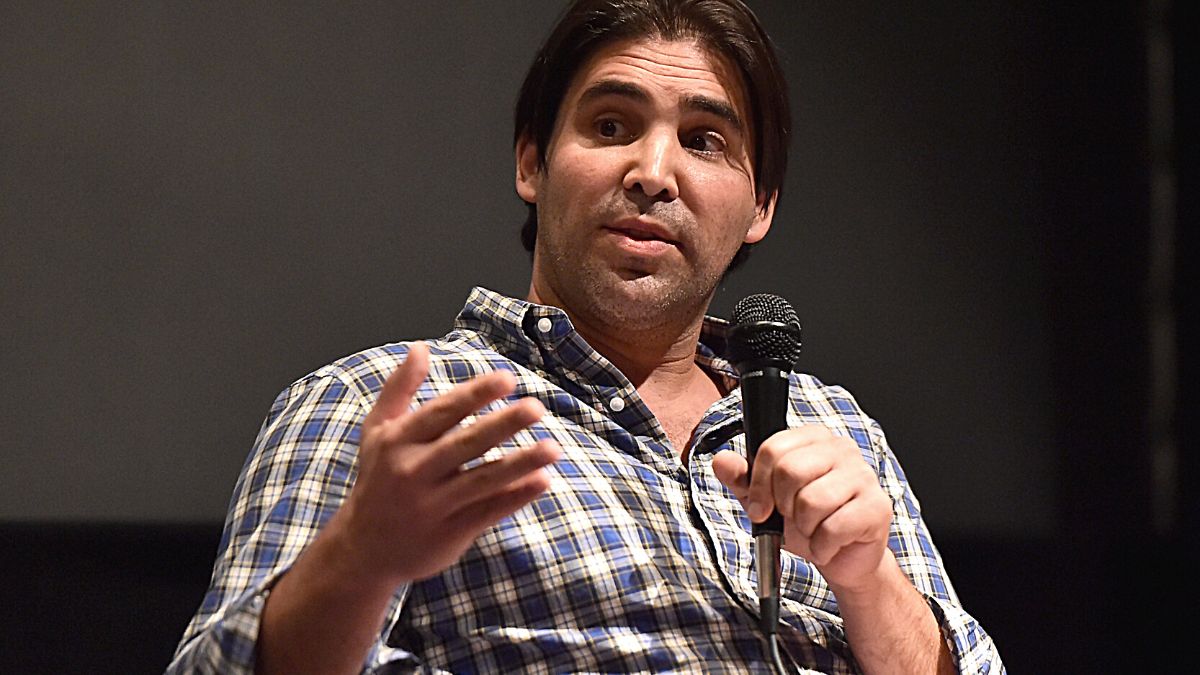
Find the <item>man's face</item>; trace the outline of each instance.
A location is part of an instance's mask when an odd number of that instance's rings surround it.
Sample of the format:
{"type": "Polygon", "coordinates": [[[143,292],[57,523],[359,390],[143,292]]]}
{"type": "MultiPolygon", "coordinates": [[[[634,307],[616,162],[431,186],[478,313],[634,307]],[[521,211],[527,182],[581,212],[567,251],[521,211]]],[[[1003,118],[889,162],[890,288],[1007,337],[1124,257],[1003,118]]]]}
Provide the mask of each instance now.
{"type": "Polygon", "coordinates": [[[756,197],[750,143],[752,136],[740,79],[725,60],[711,55],[691,41],[640,40],[616,43],[598,51],[578,72],[563,100],[543,168],[537,168],[537,149],[528,138],[517,145],[517,191],[525,201],[536,203],[539,223],[530,298],[563,307],[593,323],[639,330],[653,329],[703,312],[727,266],[742,243],[758,242],[769,229],[771,214],[756,197]]]}

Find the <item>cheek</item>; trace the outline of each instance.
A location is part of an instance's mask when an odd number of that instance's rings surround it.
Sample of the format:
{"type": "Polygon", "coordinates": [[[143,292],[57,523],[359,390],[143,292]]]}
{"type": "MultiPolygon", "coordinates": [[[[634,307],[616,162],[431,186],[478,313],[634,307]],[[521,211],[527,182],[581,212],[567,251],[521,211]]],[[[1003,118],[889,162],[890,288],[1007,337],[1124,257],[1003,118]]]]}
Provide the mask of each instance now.
{"type": "Polygon", "coordinates": [[[606,182],[611,182],[616,158],[609,153],[585,149],[569,143],[564,143],[548,165],[549,171],[557,177],[559,183],[574,189],[585,189],[606,182]]]}
{"type": "Polygon", "coordinates": [[[746,184],[731,186],[727,185],[722,186],[716,185],[702,186],[697,193],[700,197],[700,207],[714,225],[713,231],[720,240],[742,242],[756,214],[756,204],[746,184]]]}
{"type": "Polygon", "coordinates": [[[719,209],[732,213],[751,213],[756,205],[751,181],[742,173],[723,168],[721,170],[695,171],[689,175],[689,182],[693,187],[698,198],[715,209],[719,209]]]}

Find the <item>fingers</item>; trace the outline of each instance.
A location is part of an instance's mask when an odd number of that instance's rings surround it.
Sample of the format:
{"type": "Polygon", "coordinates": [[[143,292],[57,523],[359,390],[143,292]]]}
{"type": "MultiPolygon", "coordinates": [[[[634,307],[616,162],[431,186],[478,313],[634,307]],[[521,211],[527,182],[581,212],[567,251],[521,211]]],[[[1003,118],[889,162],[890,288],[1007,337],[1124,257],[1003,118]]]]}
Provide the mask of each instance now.
{"type": "Polygon", "coordinates": [[[428,371],[428,348],[421,343],[413,346],[407,359],[388,379],[376,405],[369,414],[364,429],[363,446],[388,457],[389,472],[402,479],[416,478],[438,484],[457,475],[462,465],[478,457],[540,419],[545,413],[544,405],[535,399],[523,399],[473,420],[471,424],[463,425],[463,420],[489,404],[511,393],[516,387],[516,377],[508,370],[499,370],[487,373],[455,386],[449,391],[426,402],[409,413],[408,408],[428,371]]]}
{"type": "Polygon", "coordinates": [[[397,417],[406,412],[413,396],[428,374],[428,348],[424,343],[414,342],[409,348],[406,358],[391,374],[386,380],[378,400],[364,421],[367,426],[373,426],[397,417]]]}
{"type": "Polygon", "coordinates": [[[834,437],[828,429],[814,424],[783,431],[768,438],[759,448],[751,474],[748,496],[746,502],[748,515],[753,522],[760,522],[768,517],[773,509],[778,508],[785,519],[790,517],[791,504],[789,497],[801,488],[832,470],[835,456],[824,447],[834,437]]]}
{"type": "Polygon", "coordinates": [[[504,493],[511,485],[519,482],[557,460],[561,455],[561,450],[557,442],[546,440],[461,472],[458,478],[452,482],[451,490],[459,502],[465,505],[490,499],[495,495],[504,493]]]}
{"type": "Polygon", "coordinates": [[[453,484],[453,493],[459,496],[459,504],[450,509],[453,525],[474,532],[486,529],[536,498],[549,487],[550,479],[544,468],[561,457],[561,448],[554,441],[540,441],[534,445],[463,472],[460,479],[453,484]]]}
{"type": "Polygon", "coordinates": [[[815,563],[831,584],[852,584],[875,569],[886,545],[892,515],[890,499],[880,485],[873,469],[862,457],[856,444],[849,439],[836,436],[824,428],[801,427],[780,432],[767,440],[759,451],[749,488],[747,513],[757,523],[773,505],[785,519],[785,548],[815,563]]]}
{"type": "Polygon", "coordinates": [[[538,496],[551,484],[545,467],[556,460],[562,452],[556,443],[545,441],[523,449],[507,451],[500,458],[467,470],[462,466],[505,442],[544,416],[545,406],[535,399],[524,399],[482,415],[465,425],[463,420],[516,390],[516,376],[508,370],[498,370],[471,379],[413,408],[413,403],[429,372],[429,350],[423,343],[412,344],[403,363],[390,374],[363,425],[358,476],[339,514],[346,514],[340,522],[367,549],[390,578],[405,580],[424,578],[452,564],[482,531],[538,496]]]}
{"type": "Polygon", "coordinates": [[[444,475],[458,471],[461,465],[479,456],[540,419],[545,413],[545,406],[536,399],[527,398],[516,402],[481,417],[473,423],[446,433],[435,445],[430,461],[429,470],[435,475],[444,475]]]}
{"type": "Polygon", "coordinates": [[[854,544],[871,542],[875,537],[876,527],[870,505],[861,500],[854,500],[846,503],[823,519],[807,538],[811,559],[815,564],[822,565],[830,561],[843,549],[854,544]]]}
{"type": "Polygon", "coordinates": [[[785,521],[785,548],[817,564],[828,580],[846,583],[873,569],[886,545],[892,514],[890,500],[880,485],[873,469],[863,458],[857,445],[850,439],[835,435],[828,429],[816,424],[782,431],[769,437],[759,449],[747,484],[744,459],[718,454],[713,463],[714,474],[738,496],[752,522],[760,522],[769,516],[772,509],[778,509],[785,521]]]}
{"type": "Polygon", "coordinates": [[[845,479],[845,474],[827,473],[797,491],[792,499],[783,504],[780,512],[793,528],[806,537],[812,537],[817,528],[831,515],[848,503],[858,494],[858,485],[845,479]]]}
{"type": "Polygon", "coordinates": [[[549,480],[545,471],[539,471],[507,486],[489,499],[473,502],[453,514],[448,520],[447,527],[450,531],[461,531],[470,532],[476,536],[535,499],[548,488],[549,480]]]}
{"type": "Polygon", "coordinates": [[[425,403],[417,410],[399,420],[394,431],[388,435],[412,443],[425,443],[435,440],[457,425],[467,416],[473,414],[487,404],[511,393],[516,387],[515,375],[505,370],[498,370],[480,376],[456,386],[448,392],[425,403]]]}

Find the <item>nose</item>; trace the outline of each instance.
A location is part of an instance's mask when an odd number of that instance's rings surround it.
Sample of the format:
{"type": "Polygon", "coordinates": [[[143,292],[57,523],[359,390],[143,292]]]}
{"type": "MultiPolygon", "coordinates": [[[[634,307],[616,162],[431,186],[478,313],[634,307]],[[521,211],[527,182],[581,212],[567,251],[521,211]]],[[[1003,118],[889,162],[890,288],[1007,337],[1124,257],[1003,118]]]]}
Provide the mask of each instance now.
{"type": "Polygon", "coordinates": [[[678,197],[678,184],[676,174],[677,153],[679,149],[678,140],[673,133],[660,132],[643,136],[630,146],[633,155],[623,181],[623,189],[636,195],[648,197],[655,201],[671,202],[678,197]]]}

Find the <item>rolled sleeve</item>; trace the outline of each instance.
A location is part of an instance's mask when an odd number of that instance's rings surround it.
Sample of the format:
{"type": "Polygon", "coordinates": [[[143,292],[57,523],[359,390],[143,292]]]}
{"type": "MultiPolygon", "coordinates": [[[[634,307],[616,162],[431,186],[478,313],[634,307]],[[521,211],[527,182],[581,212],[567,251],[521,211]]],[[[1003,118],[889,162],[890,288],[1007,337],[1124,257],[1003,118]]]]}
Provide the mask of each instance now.
{"type": "Polygon", "coordinates": [[[957,605],[926,595],[926,599],[939,624],[942,636],[952,656],[959,673],[968,674],[1002,674],[1006,672],[996,647],[991,638],[974,618],[957,605]]]}
{"type": "Polygon", "coordinates": [[[263,610],[270,590],[339,507],[352,486],[357,470],[357,451],[361,422],[369,407],[364,389],[330,366],[296,382],[276,398],[235,487],[208,591],[182,639],[167,673],[253,673],[257,639],[263,610]]]}
{"type": "Polygon", "coordinates": [[[256,646],[262,612],[270,589],[264,588],[256,591],[251,589],[236,601],[229,604],[220,615],[194,633],[192,639],[182,644],[166,671],[167,675],[190,673],[253,673],[255,665],[256,646]]]}
{"type": "Polygon", "coordinates": [[[921,515],[920,505],[907,480],[901,466],[889,447],[881,429],[875,423],[871,429],[871,444],[876,455],[880,483],[892,500],[893,516],[888,544],[903,571],[926,600],[939,624],[940,630],[960,673],[969,674],[982,673],[997,674],[1004,673],[1005,669],[992,639],[977,621],[963,609],[944,567],[943,562],[921,515]]]}

